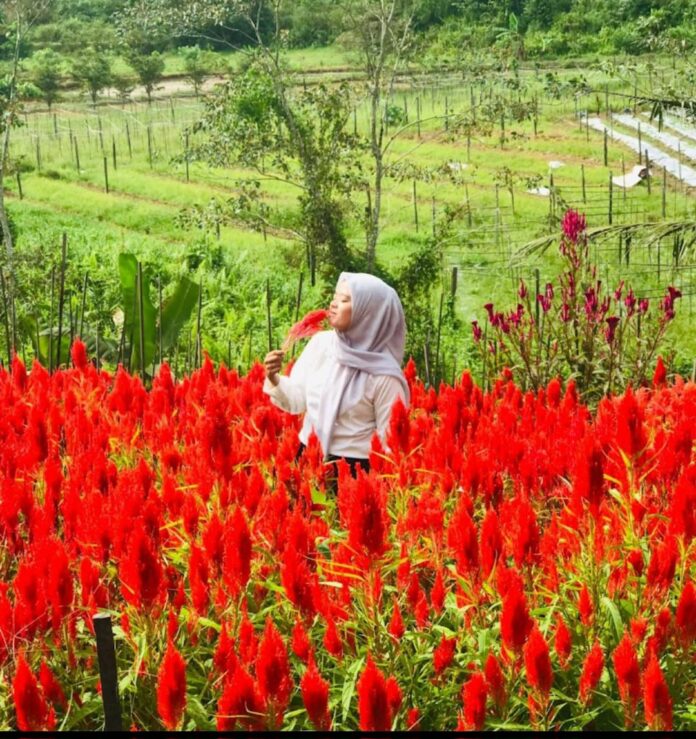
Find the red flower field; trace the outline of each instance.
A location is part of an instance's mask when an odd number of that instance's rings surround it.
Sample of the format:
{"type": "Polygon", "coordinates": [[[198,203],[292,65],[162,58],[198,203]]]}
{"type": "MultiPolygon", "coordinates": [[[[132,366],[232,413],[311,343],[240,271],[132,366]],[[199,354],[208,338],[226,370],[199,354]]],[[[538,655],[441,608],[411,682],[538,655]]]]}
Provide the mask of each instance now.
{"type": "Polygon", "coordinates": [[[113,615],[124,725],[144,729],[535,729],[696,729],[696,458],[696,385],[681,380],[602,399],[593,413],[579,402],[573,386],[553,381],[537,393],[524,393],[504,376],[485,394],[466,372],[455,385],[426,390],[408,365],[413,407],[394,409],[387,454],[374,443],[371,474],[354,480],[342,469],[335,499],[330,494],[316,441],[296,463],[298,420],[274,408],[263,394],[260,364],[245,377],[206,361],[202,369],[176,383],[165,364],[148,391],[137,377],[96,371],[78,342],[73,349],[74,368],[50,375],[37,364],[28,372],[19,360],[0,374],[0,667],[4,678],[0,704],[0,725],[5,728],[100,729],[103,719],[92,615],[105,610],[113,615]]]}

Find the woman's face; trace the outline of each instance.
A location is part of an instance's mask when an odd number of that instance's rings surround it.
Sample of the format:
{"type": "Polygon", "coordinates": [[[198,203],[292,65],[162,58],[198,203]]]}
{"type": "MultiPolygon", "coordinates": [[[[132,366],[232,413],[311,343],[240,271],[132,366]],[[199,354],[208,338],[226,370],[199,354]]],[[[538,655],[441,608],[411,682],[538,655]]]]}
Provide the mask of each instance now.
{"type": "Polygon", "coordinates": [[[347,331],[350,326],[352,317],[352,304],[350,288],[347,282],[341,281],[337,286],[333,299],[330,304],[328,321],[332,328],[341,331],[347,331]]]}

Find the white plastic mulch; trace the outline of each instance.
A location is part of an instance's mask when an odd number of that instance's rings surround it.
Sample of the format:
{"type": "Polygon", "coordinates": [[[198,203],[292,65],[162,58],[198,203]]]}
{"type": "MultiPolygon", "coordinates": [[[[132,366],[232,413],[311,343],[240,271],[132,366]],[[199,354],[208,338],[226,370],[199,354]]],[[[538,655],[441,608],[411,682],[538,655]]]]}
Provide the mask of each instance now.
{"type": "Polygon", "coordinates": [[[696,145],[692,145],[688,142],[684,142],[680,136],[668,132],[664,130],[661,131],[655,126],[634,116],[626,114],[617,114],[613,116],[615,120],[627,127],[637,130],[638,124],[641,126],[641,133],[646,135],[663,144],[674,151],[679,152],[688,159],[696,161],[696,145]]]}
{"type": "MultiPolygon", "coordinates": [[[[647,142],[642,142],[643,153],[647,150],[651,164],[659,166],[675,177],[680,179],[689,186],[696,187],[696,169],[682,163],[677,159],[671,156],[660,149],[656,148],[654,144],[647,142]]],[[[589,127],[601,132],[608,131],[608,135],[614,140],[622,143],[638,154],[640,145],[636,137],[616,131],[611,132],[600,118],[594,117],[588,119],[587,123],[589,127]]]]}

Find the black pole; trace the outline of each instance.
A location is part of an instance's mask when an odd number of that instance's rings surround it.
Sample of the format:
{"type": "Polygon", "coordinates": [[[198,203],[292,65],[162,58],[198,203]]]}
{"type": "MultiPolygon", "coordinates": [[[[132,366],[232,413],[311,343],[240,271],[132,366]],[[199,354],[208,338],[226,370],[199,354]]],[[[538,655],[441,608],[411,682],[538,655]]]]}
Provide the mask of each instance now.
{"type": "Polygon", "coordinates": [[[110,614],[101,613],[93,616],[93,621],[96,637],[97,652],[103,701],[106,731],[122,731],[122,723],[117,674],[115,648],[110,614]]]}

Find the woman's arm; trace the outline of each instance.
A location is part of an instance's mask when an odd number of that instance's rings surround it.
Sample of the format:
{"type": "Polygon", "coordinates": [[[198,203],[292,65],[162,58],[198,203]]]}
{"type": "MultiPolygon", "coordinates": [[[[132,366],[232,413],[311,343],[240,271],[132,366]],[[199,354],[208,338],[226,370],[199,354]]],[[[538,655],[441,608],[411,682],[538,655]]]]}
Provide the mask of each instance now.
{"type": "Polygon", "coordinates": [[[402,384],[397,378],[390,376],[380,376],[376,378],[374,404],[376,431],[384,448],[386,449],[386,437],[389,427],[392,410],[397,398],[400,398],[402,402],[406,403],[405,397],[402,384]]]}
{"type": "Polygon", "coordinates": [[[300,414],[306,411],[306,393],[307,383],[318,360],[317,343],[313,337],[295,363],[289,376],[276,375],[277,383],[276,385],[267,377],[264,383],[263,390],[275,405],[292,414],[300,414]]]}

